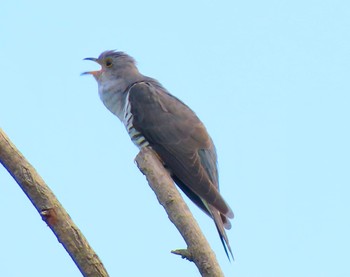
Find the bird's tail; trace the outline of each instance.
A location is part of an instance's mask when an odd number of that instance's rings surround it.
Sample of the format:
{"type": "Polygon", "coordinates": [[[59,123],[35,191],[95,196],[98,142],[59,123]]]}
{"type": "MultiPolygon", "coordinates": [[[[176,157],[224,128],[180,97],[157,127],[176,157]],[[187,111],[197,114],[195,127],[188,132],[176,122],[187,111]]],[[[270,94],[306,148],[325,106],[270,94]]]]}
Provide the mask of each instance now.
{"type": "Polygon", "coordinates": [[[218,212],[216,208],[215,208],[210,205],[207,206],[209,206],[208,208],[214,221],[220,237],[222,243],[227,256],[230,261],[230,255],[234,261],[234,258],[229,242],[225,229],[230,229],[231,225],[228,219],[223,215],[218,212]]]}

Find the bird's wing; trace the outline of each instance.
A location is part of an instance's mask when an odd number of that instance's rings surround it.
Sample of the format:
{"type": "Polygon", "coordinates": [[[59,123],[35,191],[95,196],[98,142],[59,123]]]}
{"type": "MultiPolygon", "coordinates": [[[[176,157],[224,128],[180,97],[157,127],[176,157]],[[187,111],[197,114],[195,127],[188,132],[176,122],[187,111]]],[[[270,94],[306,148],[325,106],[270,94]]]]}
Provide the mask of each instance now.
{"type": "Polygon", "coordinates": [[[129,91],[129,96],[130,110],[133,117],[133,125],[135,129],[143,135],[150,145],[160,157],[166,166],[176,178],[180,180],[189,191],[193,193],[201,200],[206,202],[224,216],[231,218],[233,217],[233,212],[219,193],[215,149],[211,139],[202,123],[190,108],[176,98],[165,91],[160,85],[149,82],[140,82],[133,85],[129,91]]]}

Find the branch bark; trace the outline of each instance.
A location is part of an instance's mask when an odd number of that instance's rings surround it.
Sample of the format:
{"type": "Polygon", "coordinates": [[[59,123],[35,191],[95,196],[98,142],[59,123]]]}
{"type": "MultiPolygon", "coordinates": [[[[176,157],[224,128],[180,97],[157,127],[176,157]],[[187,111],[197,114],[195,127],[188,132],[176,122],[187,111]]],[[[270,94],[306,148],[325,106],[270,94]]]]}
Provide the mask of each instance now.
{"type": "MultiPolygon", "coordinates": [[[[24,157],[0,128],[0,162],[13,177],[35,207],[43,219],[51,229],[59,241],[63,246],[76,264],[83,276],[90,277],[107,277],[108,274],[102,263],[85,238],[53,193],[29,162],[24,157]]],[[[155,193],[159,202],[165,209],[171,222],[175,225],[187,244],[187,249],[180,249],[171,252],[194,262],[202,276],[207,277],[219,277],[224,276],[214,254],[199,227],[175,186],[169,174],[155,154],[150,148],[145,148],[140,151],[135,160],[140,170],[146,177],[150,186],[155,193]]]]}
{"type": "Polygon", "coordinates": [[[90,277],[107,277],[108,274],[99,258],[88,243],[86,239],[57,199],[53,193],[29,162],[24,157],[0,128],[0,163],[3,165],[16,181],[40,214],[42,218],[51,229],[59,241],[63,246],[76,264],[83,276],[90,277]]]}
{"type": "Polygon", "coordinates": [[[187,245],[187,249],[183,249],[172,251],[172,253],[180,255],[184,258],[194,262],[202,276],[209,277],[214,277],[224,276],[222,271],[216,259],[215,255],[201,231],[196,221],[175,186],[174,183],[169,174],[155,154],[151,149],[146,147],[140,151],[135,160],[140,170],[146,177],[150,186],[155,193],[159,202],[165,209],[171,222],[174,224],[184,239],[187,245]]]}

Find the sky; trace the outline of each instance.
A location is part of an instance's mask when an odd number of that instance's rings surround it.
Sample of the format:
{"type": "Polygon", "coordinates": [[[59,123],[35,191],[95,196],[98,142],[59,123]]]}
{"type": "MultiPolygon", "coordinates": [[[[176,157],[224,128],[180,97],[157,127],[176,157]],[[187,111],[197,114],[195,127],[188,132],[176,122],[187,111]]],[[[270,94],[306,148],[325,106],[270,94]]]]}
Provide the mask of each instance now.
{"type": "MultiPolygon", "coordinates": [[[[174,249],[185,247],[185,243],[169,220],[133,160],[138,152],[118,119],[107,110],[99,99],[95,80],[90,76],[80,76],[80,72],[99,69],[96,64],[82,60],[86,57],[97,57],[102,51],[114,49],[126,52],[135,58],[142,73],[157,79],[173,94],[182,100],[194,110],[206,126],[215,143],[218,153],[221,192],[236,214],[228,234],[235,258],[233,263],[228,262],[212,220],[186,199],[195,217],[213,249],[226,276],[247,277],[295,277],[350,276],[348,263],[350,244],[350,169],[350,108],[350,54],[350,2],[345,0],[301,1],[152,1],[18,1],[0,2],[0,81],[0,126],[47,183],[95,250],[111,276],[200,276],[194,265],[170,253],[174,249]]],[[[0,165],[0,215],[2,222],[0,233],[0,276],[71,276],[81,276],[79,271],[25,195],[4,168],[0,165]]]]}

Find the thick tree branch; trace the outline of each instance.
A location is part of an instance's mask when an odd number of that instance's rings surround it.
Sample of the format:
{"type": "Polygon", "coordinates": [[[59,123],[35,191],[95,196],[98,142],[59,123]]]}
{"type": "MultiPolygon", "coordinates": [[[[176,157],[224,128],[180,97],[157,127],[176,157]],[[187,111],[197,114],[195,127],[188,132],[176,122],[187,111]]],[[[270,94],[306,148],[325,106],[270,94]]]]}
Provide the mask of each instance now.
{"type": "MultiPolygon", "coordinates": [[[[106,277],[108,275],[102,263],[78,228],[73,222],[67,213],[49,188],[35,170],[12,143],[3,131],[0,128],[0,162],[14,178],[38,211],[42,218],[51,229],[69,254],[83,275],[89,277],[106,277]]],[[[175,186],[171,178],[154,152],[148,148],[144,148],[136,157],[137,164],[142,173],[146,176],[149,184],[155,193],[160,203],[165,209],[170,219],[182,235],[187,245],[187,249],[179,249],[172,252],[181,256],[195,263],[202,276],[209,277],[224,276],[214,254],[196,222],[175,186]]]]}
{"type": "Polygon", "coordinates": [[[62,244],[73,260],[83,275],[89,277],[106,277],[108,275],[102,263],[85,238],[78,228],[73,222],[70,217],[49,188],[35,170],[12,143],[3,131],[0,128],[0,163],[3,165],[16,181],[35,207],[43,219],[51,229],[62,244]]]}
{"type": "Polygon", "coordinates": [[[159,203],[163,206],[167,213],[169,218],[179,231],[187,244],[187,249],[176,250],[172,252],[181,256],[195,263],[202,276],[211,277],[224,276],[213,252],[195,220],[174,184],[168,172],[152,150],[148,148],[143,148],[137,156],[135,160],[140,170],[146,177],[150,186],[157,196],[159,203]]]}

